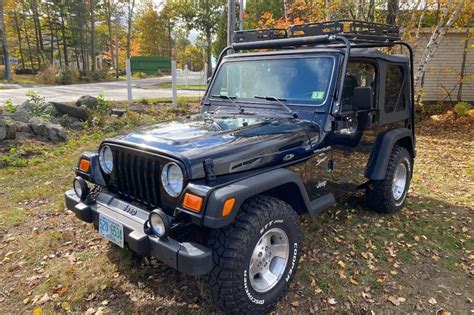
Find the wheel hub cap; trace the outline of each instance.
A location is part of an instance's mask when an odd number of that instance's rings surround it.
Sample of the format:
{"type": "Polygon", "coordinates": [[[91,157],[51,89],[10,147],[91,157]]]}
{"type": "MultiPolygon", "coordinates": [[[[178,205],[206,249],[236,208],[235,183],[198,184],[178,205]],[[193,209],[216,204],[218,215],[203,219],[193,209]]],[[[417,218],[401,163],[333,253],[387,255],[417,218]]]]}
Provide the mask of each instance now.
{"type": "Polygon", "coordinates": [[[272,228],[263,235],[261,237],[257,243],[253,251],[249,266],[249,272],[250,284],[255,291],[262,293],[269,291],[277,284],[283,275],[287,265],[289,256],[289,241],[286,233],[281,228],[272,228]]]}
{"type": "Polygon", "coordinates": [[[396,168],[392,183],[392,190],[393,198],[397,201],[399,201],[402,197],[405,191],[405,190],[407,179],[408,172],[405,164],[401,163],[396,168]]]}

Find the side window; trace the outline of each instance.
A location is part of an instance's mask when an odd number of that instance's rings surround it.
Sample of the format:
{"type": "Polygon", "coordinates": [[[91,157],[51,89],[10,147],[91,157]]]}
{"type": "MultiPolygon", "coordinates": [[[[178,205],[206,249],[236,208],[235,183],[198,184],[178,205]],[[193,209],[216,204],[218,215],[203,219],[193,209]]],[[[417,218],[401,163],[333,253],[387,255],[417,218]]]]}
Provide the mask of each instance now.
{"type": "Polygon", "coordinates": [[[358,61],[349,61],[346,74],[342,99],[343,99],[342,106],[342,111],[352,111],[352,99],[354,92],[355,88],[360,87],[372,87],[375,96],[376,72],[374,64],[366,62],[358,61]]]}
{"type": "Polygon", "coordinates": [[[388,113],[405,110],[405,101],[403,93],[403,87],[405,84],[404,72],[402,66],[392,65],[387,66],[386,78],[385,93],[384,108],[384,112],[388,113]]]}

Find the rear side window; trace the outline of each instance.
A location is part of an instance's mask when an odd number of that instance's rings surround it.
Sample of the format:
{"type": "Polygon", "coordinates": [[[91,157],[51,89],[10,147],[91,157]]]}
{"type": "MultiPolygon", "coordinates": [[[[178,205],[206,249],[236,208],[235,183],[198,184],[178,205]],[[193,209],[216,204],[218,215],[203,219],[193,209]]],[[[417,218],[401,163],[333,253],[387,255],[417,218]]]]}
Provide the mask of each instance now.
{"type": "Polygon", "coordinates": [[[403,90],[405,83],[404,71],[402,66],[390,65],[387,68],[386,76],[384,112],[388,113],[405,110],[405,100],[403,90]]]}

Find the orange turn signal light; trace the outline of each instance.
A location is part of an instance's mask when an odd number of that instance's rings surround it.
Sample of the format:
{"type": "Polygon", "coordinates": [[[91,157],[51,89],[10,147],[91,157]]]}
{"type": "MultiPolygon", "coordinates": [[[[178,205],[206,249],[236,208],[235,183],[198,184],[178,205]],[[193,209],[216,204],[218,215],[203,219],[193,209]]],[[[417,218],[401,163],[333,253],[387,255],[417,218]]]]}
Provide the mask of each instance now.
{"type": "Polygon", "coordinates": [[[89,172],[90,170],[90,161],[86,159],[81,159],[79,165],[79,169],[84,172],[89,172]]]}
{"type": "Polygon", "coordinates": [[[231,198],[226,200],[222,209],[222,216],[224,217],[228,215],[232,212],[233,207],[235,203],[235,198],[231,198]]]}
{"type": "Polygon", "coordinates": [[[183,204],[183,205],[185,208],[197,213],[199,213],[201,210],[202,205],[203,201],[203,198],[189,193],[186,193],[184,197],[183,204]]]}

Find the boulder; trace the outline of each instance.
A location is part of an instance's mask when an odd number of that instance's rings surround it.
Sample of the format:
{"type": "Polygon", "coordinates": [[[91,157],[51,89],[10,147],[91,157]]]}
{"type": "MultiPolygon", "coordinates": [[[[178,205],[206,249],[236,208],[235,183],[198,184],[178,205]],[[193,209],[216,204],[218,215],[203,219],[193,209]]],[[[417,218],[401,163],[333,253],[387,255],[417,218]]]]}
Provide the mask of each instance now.
{"type": "Polygon", "coordinates": [[[10,139],[15,139],[16,135],[16,130],[17,132],[16,126],[14,121],[7,117],[1,117],[0,120],[0,141],[10,139]]]}
{"type": "Polygon", "coordinates": [[[127,112],[126,111],[125,109],[120,109],[114,108],[116,109],[111,109],[111,115],[116,117],[120,117],[125,116],[123,115],[127,112]]]}
{"type": "Polygon", "coordinates": [[[62,127],[71,129],[76,130],[81,130],[83,127],[83,123],[78,119],[67,115],[63,115],[63,116],[59,118],[59,123],[62,127]]]}
{"type": "Polygon", "coordinates": [[[38,117],[34,117],[30,119],[29,125],[31,129],[35,135],[41,136],[45,138],[54,142],[66,141],[66,138],[63,127],[59,125],[50,123],[38,117]]]}
{"type": "Polygon", "coordinates": [[[11,113],[7,112],[5,115],[11,117],[13,120],[18,121],[25,123],[28,123],[30,118],[31,118],[31,111],[27,111],[23,109],[17,108],[15,112],[11,113]]]}
{"type": "Polygon", "coordinates": [[[57,116],[67,115],[78,119],[84,121],[88,119],[87,111],[82,107],[77,107],[61,103],[51,102],[50,102],[56,109],[58,113],[57,116]]]}
{"type": "Polygon", "coordinates": [[[16,128],[17,132],[27,133],[31,133],[31,131],[30,127],[28,123],[21,122],[19,121],[15,121],[16,128]]]}
{"type": "Polygon", "coordinates": [[[36,135],[47,137],[48,133],[48,131],[46,127],[47,122],[43,119],[38,117],[34,117],[29,120],[29,125],[32,132],[36,135]]]}
{"type": "Polygon", "coordinates": [[[0,141],[6,140],[5,139],[7,135],[7,126],[3,117],[4,116],[0,116],[0,141]]]}
{"type": "Polygon", "coordinates": [[[46,126],[48,133],[48,134],[47,138],[52,141],[55,142],[59,142],[66,141],[66,138],[63,127],[59,125],[50,123],[47,123],[46,126]]]}
{"type": "Polygon", "coordinates": [[[76,102],[76,106],[79,107],[83,107],[87,108],[91,110],[95,110],[97,108],[98,104],[97,98],[87,95],[83,96],[81,96],[76,102]]]}
{"type": "Polygon", "coordinates": [[[28,100],[27,100],[17,107],[16,111],[25,111],[29,113],[31,113],[35,104],[32,102],[28,100]]]}
{"type": "Polygon", "coordinates": [[[55,106],[53,102],[47,102],[40,105],[41,112],[42,111],[54,117],[57,117],[59,114],[59,112],[55,106]]]}

